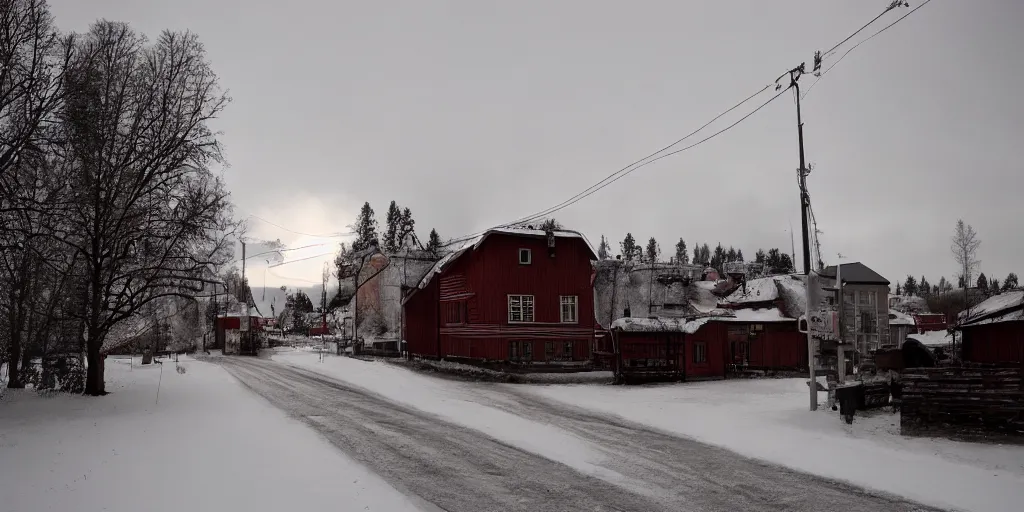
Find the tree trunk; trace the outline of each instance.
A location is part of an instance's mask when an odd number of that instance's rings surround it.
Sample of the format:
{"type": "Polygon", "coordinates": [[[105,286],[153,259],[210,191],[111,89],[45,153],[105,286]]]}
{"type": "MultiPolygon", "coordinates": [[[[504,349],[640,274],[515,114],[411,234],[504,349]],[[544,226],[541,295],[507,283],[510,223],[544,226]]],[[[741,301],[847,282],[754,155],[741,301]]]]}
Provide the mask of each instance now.
{"type": "Polygon", "coordinates": [[[106,394],[105,390],[103,370],[100,351],[102,340],[98,339],[97,333],[94,333],[94,328],[90,327],[90,332],[87,341],[87,368],[85,394],[96,396],[101,396],[106,394]]]}
{"type": "Polygon", "coordinates": [[[14,315],[11,315],[11,337],[9,350],[8,367],[8,388],[20,389],[26,387],[21,379],[21,374],[19,366],[22,358],[21,339],[20,330],[14,327],[14,315]]]}

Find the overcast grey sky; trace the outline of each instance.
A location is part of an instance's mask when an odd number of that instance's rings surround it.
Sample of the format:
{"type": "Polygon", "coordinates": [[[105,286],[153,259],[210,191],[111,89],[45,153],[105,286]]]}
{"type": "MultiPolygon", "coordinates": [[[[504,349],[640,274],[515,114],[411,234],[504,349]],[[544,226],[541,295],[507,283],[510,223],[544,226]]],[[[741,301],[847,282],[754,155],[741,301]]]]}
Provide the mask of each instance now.
{"type": "MultiPolygon", "coordinates": [[[[890,0],[570,1],[455,1],[51,0],[60,27],[82,31],[96,18],[123,20],[150,36],[165,28],[194,30],[202,37],[214,66],[234,100],[219,123],[231,166],[225,173],[240,215],[254,214],[306,234],[345,231],[363,201],[371,201],[381,223],[390,199],[412,209],[421,238],[434,226],[446,239],[507,222],[560,202],[621,167],[680,138],[790,68],[838,42],[880,12],[890,0]]],[[[1024,139],[1024,103],[1020,96],[1024,67],[1024,3],[1019,0],[936,0],[856,50],[816,85],[803,104],[807,159],[816,166],[808,180],[826,262],[835,263],[837,253],[863,262],[893,281],[924,274],[933,282],[957,272],[948,245],[957,217],[973,225],[980,234],[982,271],[1002,279],[1009,271],[1024,272],[1022,143],[1024,139]]],[[[656,236],[667,258],[680,236],[689,243],[734,245],[751,258],[758,247],[790,249],[789,223],[799,231],[800,215],[795,175],[798,159],[794,100],[787,94],[733,130],[701,146],[643,168],[555,216],[566,226],[583,231],[595,245],[604,233],[615,248],[628,230],[640,241],[656,236]]],[[[323,257],[272,269],[276,275],[318,281],[323,257]]],[[[252,219],[251,234],[300,246],[312,240],[252,219]]],[[[333,251],[330,246],[292,253],[291,258],[333,251]]],[[[907,11],[892,12],[855,42],[907,11]]],[[[267,276],[269,284],[304,284],[267,276]]]]}

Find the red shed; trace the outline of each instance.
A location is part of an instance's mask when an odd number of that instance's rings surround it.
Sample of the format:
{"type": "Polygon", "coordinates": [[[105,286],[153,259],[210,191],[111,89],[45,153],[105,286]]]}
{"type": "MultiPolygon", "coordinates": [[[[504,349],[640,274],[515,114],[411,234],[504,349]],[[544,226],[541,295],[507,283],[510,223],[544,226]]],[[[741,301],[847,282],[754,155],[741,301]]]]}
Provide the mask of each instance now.
{"type": "Polygon", "coordinates": [[[962,319],[961,328],[963,336],[963,360],[977,363],[1010,364],[1017,365],[1024,364],[1024,290],[1011,290],[990,298],[970,310],[970,316],[962,319]]]}
{"type": "Polygon", "coordinates": [[[725,330],[730,354],[730,364],[742,368],[760,370],[799,370],[807,367],[807,346],[806,335],[799,332],[797,317],[802,313],[805,289],[803,282],[790,276],[773,276],[750,280],[722,301],[722,306],[733,311],[735,317],[723,321],[728,324],[725,330]]]}
{"type": "Polygon", "coordinates": [[[589,363],[595,335],[594,296],[591,282],[594,251],[580,233],[562,230],[550,232],[536,230],[494,229],[438,262],[403,301],[406,320],[403,336],[412,355],[531,365],[579,366],[589,363]]]}
{"type": "Polygon", "coordinates": [[[695,380],[725,378],[728,353],[722,333],[724,327],[710,316],[698,318],[623,318],[615,321],[611,329],[615,354],[613,368],[618,382],[633,380],[695,380]]]}

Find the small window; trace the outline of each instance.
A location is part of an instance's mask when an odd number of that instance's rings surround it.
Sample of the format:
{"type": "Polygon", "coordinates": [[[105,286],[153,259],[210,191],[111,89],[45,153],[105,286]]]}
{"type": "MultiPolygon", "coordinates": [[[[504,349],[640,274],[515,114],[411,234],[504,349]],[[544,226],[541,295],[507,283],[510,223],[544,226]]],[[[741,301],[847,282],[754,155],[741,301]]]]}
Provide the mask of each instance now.
{"type": "Polygon", "coordinates": [[[574,351],[574,341],[566,341],[563,346],[563,350],[562,359],[571,361],[573,359],[574,351]]]}
{"type": "Polygon", "coordinates": [[[577,296],[560,296],[561,320],[562,323],[578,323],[578,301],[577,296]]]}
{"type": "Polygon", "coordinates": [[[695,342],[693,345],[693,363],[707,363],[706,342],[695,342]]]}
{"type": "Polygon", "coordinates": [[[534,295],[508,295],[508,322],[534,322],[534,295]]]}
{"type": "Polygon", "coordinates": [[[545,360],[550,361],[555,360],[554,349],[554,342],[550,341],[545,341],[545,360]]]}
{"type": "Polygon", "coordinates": [[[532,263],[532,250],[524,248],[520,248],[518,253],[519,255],[519,263],[522,265],[528,265],[532,263]]]}
{"type": "Polygon", "coordinates": [[[509,344],[509,360],[514,361],[519,360],[519,342],[515,341],[511,341],[509,344]]]}
{"type": "Polygon", "coordinates": [[[532,361],[532,353],[533,343],[525,340],[522,344],[522,361],[532,361]]]}
{"type": "Polygon", "coordinates": [[[464,324],[464,309],[465,303],[460,301],[458,302],[448,302],[444,303],[444,316],[445,324],[452,325],[464,324]]]}

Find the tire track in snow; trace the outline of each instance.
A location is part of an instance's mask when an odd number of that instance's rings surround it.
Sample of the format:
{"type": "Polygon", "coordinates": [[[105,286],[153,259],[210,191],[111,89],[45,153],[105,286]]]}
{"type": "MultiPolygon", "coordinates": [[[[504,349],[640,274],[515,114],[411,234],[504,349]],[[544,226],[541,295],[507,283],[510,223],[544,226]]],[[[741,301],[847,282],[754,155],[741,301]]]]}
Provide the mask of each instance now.
{"type": "Polygon", "coordinates": [[[218,362],[247,387],[296,418],[305,422],[354,459],[370,468],[401,491],[416,496],[442,509],[454,512],[503,511],[647,511],[690,510],[689,506],[679,503],[668,503],[627,491],[548,459],[500,442],[478,431],[449,423],[438,417],[397,404],[369,391],[312,372],[262,359],[236,358],[217,358],[218,362]]]}

